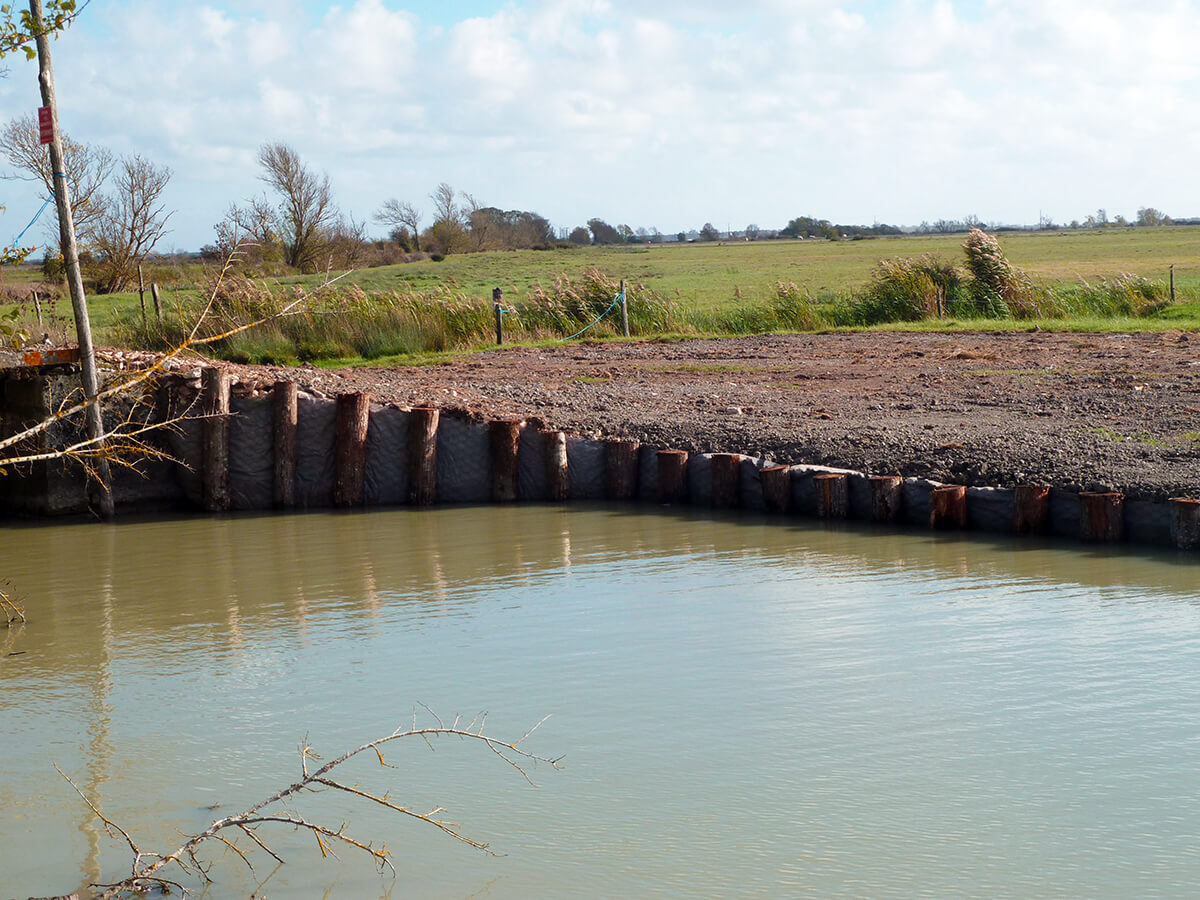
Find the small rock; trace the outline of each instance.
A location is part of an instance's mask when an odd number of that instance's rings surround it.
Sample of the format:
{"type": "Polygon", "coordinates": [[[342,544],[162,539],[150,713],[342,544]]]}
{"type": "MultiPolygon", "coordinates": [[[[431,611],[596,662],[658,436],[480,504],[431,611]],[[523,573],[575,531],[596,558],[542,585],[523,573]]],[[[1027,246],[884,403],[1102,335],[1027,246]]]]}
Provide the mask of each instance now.
{"type": "Polygon", "coordinates": [[[743,410],[739,407],[735,406],[731,406],[726,408],[725,413],[728,415],[743,415],[743,410]]]}

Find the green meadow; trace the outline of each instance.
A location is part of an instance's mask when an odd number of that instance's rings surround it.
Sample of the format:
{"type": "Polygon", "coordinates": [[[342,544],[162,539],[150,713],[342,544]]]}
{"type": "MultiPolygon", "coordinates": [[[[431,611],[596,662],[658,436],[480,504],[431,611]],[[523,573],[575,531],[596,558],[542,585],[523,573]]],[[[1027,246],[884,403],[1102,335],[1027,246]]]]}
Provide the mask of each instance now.
{"type": "MultiPolygon", "coordinates": [[[[937,317],[929,300],[918,314],[892,312],[891,306],[864,302],[879,287],[879,261],[927,258],[962,269],[964,235],[908,236],[834,242],[820,240],[694,243],[483,252],[349,272],[264,279],[238,278],[222,287],[213,327],[227,327],[238,319],[268,313],[279,297],[309,292],[305,313],[223,342],[218,351],[239,360],[286,362],[314,360],[330,364],[370,360],[409,359],[485,346],[494,341],[492,290],[499,287],[511,312],[505,321],[511,341],[554,341],[582,328],[607,308],[621,279],[627,284],[634,335],[696,335],[864,327],[919,329],[1014,328],[1097,330],[1200,329],[1200,227],[1177,226],[1157,228],[1114,228],[1085,232],[1002,233],[997,236],[1008,261],[1025,272],[1038,291],[1055,302],[1012,313],[952,310],[937,317]],[[1167,284],[1173,265],[1177,300],[1172,305],[1167,284]],[[341,275],[334,287],[320,288],[321,281],[341,275]],[[1135,276],[1136,297],[1123,276],[1135,276]]],[[[88,298],[100,343],[158,348],[178,339],[215,279],[215,271],[193,264],[157,264],[147,276],[161,284],[167,313],[161,328],[150,314],[144,321],[137,292],[88,298]]],[[[61,297],[53,327],[69,338],[69,303],[61,297]]],[[[601,338],[617,333],[616,317],[611,315],[590,333],[601,338]]],[[[31,280],[29,272],[3,273],[9,283],[31,280]]]]}

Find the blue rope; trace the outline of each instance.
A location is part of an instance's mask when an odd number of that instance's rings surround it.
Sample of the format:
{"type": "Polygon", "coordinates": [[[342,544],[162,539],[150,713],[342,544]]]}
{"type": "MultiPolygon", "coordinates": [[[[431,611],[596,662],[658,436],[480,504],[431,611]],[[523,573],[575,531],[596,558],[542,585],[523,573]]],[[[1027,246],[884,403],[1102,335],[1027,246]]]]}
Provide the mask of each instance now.
{"type": "Polygon", "coordinates": [[[598,317],[591,323],[577,333],[565,338],[561,339],[560,342],[566,342],[582,335],[596,325],[608,315],[624,298],[624,293],[622,292],[616,295],[612,304],[598,317]]]}
{"type": "Polygon", "coordinates": [[[15,249],[19,246],[20,242],[25,235],[40,218],[45,209],[54,201],[54,194],[47,198],[41,207],[29,223],[12,242],[11,247],[15,249]]]}

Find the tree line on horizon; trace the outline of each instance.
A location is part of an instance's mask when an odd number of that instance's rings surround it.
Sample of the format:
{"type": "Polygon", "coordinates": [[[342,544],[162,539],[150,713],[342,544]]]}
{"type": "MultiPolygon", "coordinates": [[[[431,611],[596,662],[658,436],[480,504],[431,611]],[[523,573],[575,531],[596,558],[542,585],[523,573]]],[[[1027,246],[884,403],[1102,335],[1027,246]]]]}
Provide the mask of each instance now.
{"type": "MultiPolygon", "coordinates": [[[[533,211],[492,207],[444,182],[430,191],[428,214],[411,200],[389,197],[373,212],[372,222],[386,230],[383,237],[370,237],[366,223],[337,207],[328,175],[310,167],[293,147],[283,142],[266,142],[258,149],[259,178],[268,188],[263,194],[232,203],[214,227],[215,239],[199,251],[203,259],[222,260],[240,246],[242,266],[262,273],[368,267],[489,250],[543,250],[593,246],[784,239],[853,240],[907,234],[955,234],[986,226],[974,215],[904,228],[890,224],[855,225],[798,215],[779,229],[765,229],[755,224],[723,232],[707,221],[697,230],[665,234],[654,228],[614,225],[596,216],[575,227],[555,229],[545,217],[533,211]]],[[[171,215],[161,200],[172,172],[140,156],[117,157],[105,148],[78,142],[63,134],[66,162],[85,276],[94,292],[103,293],[127,290],[164,235],[171,215]]],[[[14,169],[8,176],[38,183],[46,200],[52,197],[54,175],[32,114],[9,121],[0,131],[0,152],[14,169]]],[[[1037,230],[1086,229],[1195,223],[1199,220],[1174,220],[1154,207],[1142,207],[1132,222],[1119,215],[1110,218],[1104,209],[1062,226],[1042,216],[1037,230]]],[[[47,278],[61,278],[61,258],[52,238],[42,263],[47,278]]],[[[992,223],[988,231],[1029,230],[992,223]]]]}

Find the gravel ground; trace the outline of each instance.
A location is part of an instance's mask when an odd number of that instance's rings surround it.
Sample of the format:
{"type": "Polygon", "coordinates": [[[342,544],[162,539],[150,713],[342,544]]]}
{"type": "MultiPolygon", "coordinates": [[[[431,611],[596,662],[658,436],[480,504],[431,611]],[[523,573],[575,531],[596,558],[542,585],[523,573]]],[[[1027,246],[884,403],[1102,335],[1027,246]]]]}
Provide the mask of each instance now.
{"type": "Polygon", "coordinates": [[[436,406],[489,417],[520,417],[581,435],[633,438],[658,447],[757,454],[781,463],[812,463],[976,485],[1040,482],[1071,490],[1121,490],[1132,498],[1200,497],[1200,336],[1181,332],[1149,334],[875,333],[764,336],[714,340],[581,343],[547,348],[504,348],[433,366],[333,370],[231,366],[246,386],[290,377],[320,395],[366,390],[380,403],[436,406]]]}

